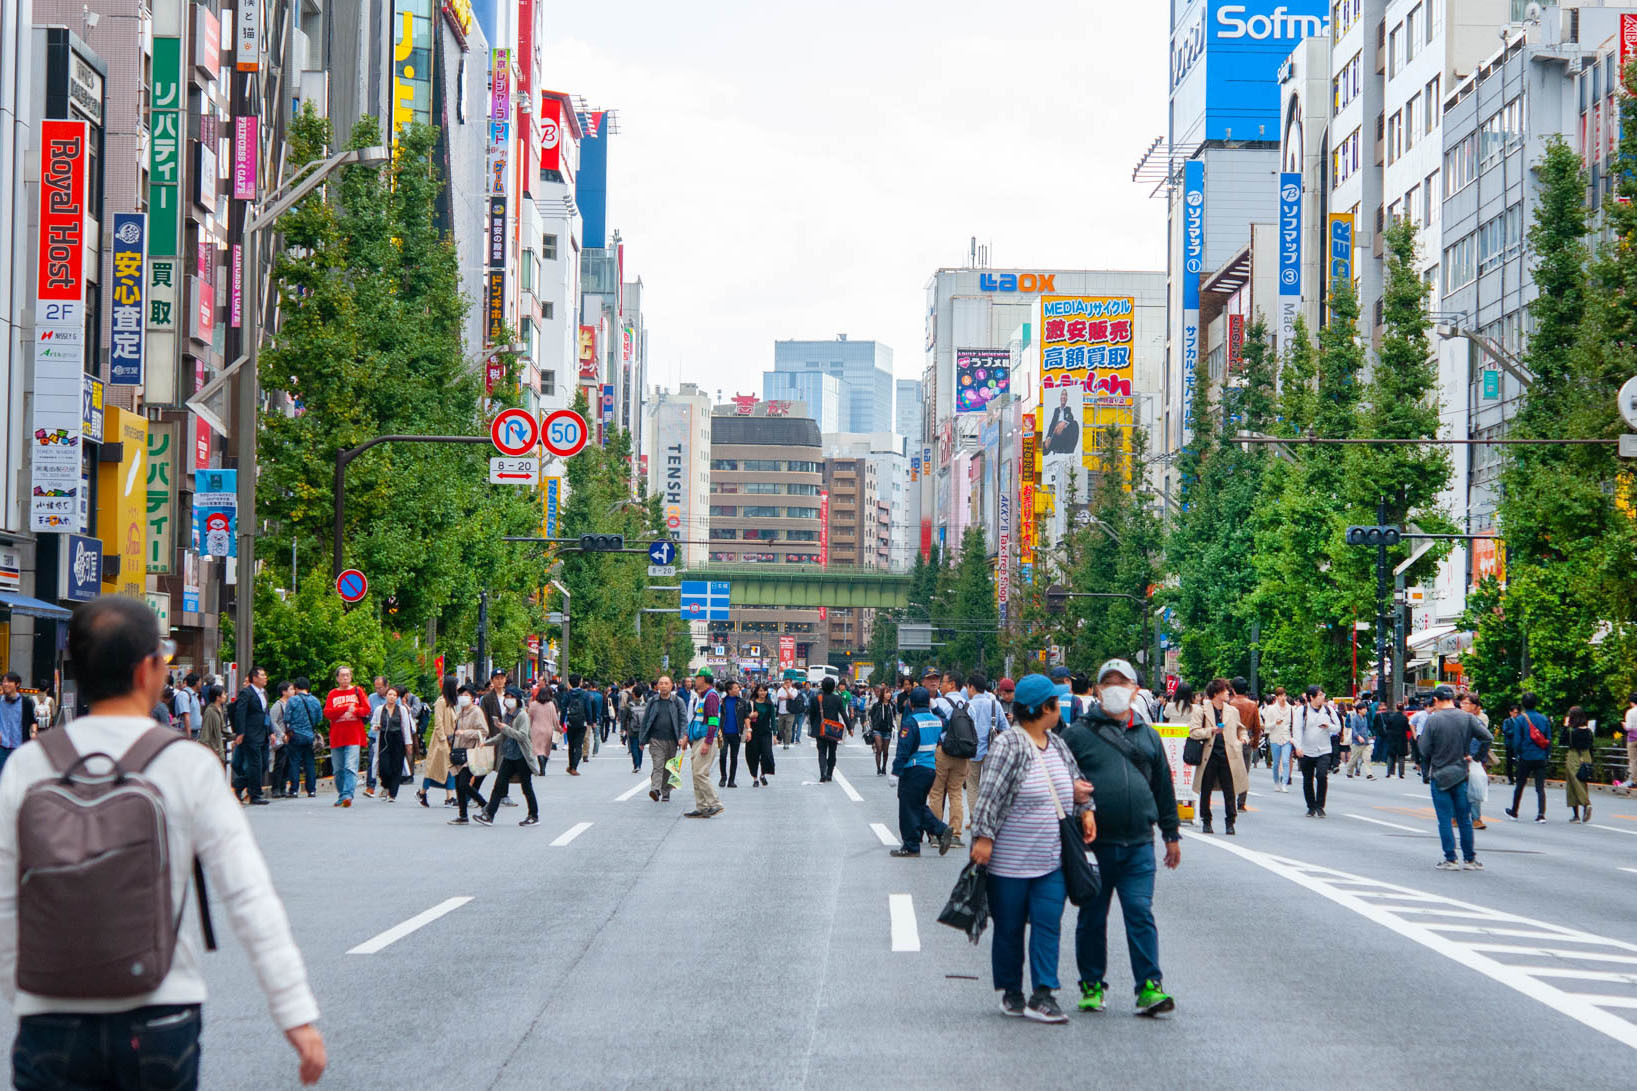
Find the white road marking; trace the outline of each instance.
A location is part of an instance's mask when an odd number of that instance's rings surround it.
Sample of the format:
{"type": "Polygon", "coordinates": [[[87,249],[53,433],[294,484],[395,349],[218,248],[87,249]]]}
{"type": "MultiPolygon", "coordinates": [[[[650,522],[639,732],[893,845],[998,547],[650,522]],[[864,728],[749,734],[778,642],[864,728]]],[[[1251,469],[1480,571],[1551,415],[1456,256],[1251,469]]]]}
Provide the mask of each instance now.
{"type": "Polygon", "coordinates": [[[1637,873],[1637,868],[1626,867],[1622,867],[1618,870],[1620,870],[1631,873],[1637,873]]]}
{"type": "Polygon", "coordinates": [[[1425,832],[1416,828],[1351,813],[1344,813],[1346,817],[1374,824],[1415,833],[1425,832]]]}
{"type": "Polygon", "coordinates": [[[917,924],[914,912],[912,895],[906,893],[889,895],[889,910],[891,925],[891,951],[896,952],[918,952],[921,948],[917,924]]]}
{"type": "Polygon", "coordinates": [[[1503,944],[1471,944],[1471,949],[1497,953],[1513,954],[1570,959],[1596,959],[1612,963],[1633,965],[1637,965],[1637,957],[1612,955],[1600,952],[1574,951],[1565,949],[1542,947],[1531,947],[1503,944]]]}
{"type": "Polygon", "coordinates": [[[382,932],[349,950],[347,954],[370,955],[378,952],[395,942],[474,899],[471,895],[450,898],[411,918],[382,932]]]}
{"type": "Polygon", "coordinates": [[[615,798],[615,802],[622,802],[627,801],[638,793],[651,786],[651,778],[646,777],[615,798]]]}
{"type": "Polygon", "coordinates": [[[562,847],[567,845],[591,827],[593,823],[588,821],[577,823],[550,843],[550,847],[562,847]]]}
{"type": "Polygon", "coordinates": [[[834,780],[840,784],[844,792],[850,800],[856,803],[863,802],[862,797],[846,777],[838,770],[833,773],[834,780]]]}
{"type": "Polygon", "coordinates": [[[893,835],[888,827],[882,823],[872,823],[870,827],[882,844],[888,847],[899,847],[899,839],[893,835]]]}
{"type": "MultiPolygon", "coordinates": [[[[1415,915],[1431,911],[1424,907],[1394,906],[1366,900],[1357,889],[1340,885],[1334,880],[1358,880],[1359,876],[1189,833],[1189,838],[1232,854],[1288,880],[1398,934],[1576,1020],[1633,1049],[1637,1049],[1637,1025],[1610,1009],[1630,1007],[1631,1003],[1602,1004],[1603,996],[1563,989],[1553,979],[1567,978],[1585,981],[1637,981],[1637,975],[1511,964],[1499,961],[1469,939],[1444,933],[1508,934],[1508,929],[1450,922],[1429,922],[1415,915]]],[[[1636,945],[1444,897],[1450,913],[1500,926],[1525,927],[1532,931],[1510,933],[1562,943],[1568,942],[1603,948],[1603,952],[1587,951],[1586,960],[1595,962],[1600,952],[1623,957],[1637,953],[1636,945]]],[[[1377,881],[1376,892],[1423,895],[1427,892],[1377,881]]]]}
{"type": "Polygon", "coordinates": [[[1595,828],[1613,832],[1617,832],[1628,835],[1637,836],[1637,830],[1630,830],[1593,823],[1589,823],[1595,828]]]}

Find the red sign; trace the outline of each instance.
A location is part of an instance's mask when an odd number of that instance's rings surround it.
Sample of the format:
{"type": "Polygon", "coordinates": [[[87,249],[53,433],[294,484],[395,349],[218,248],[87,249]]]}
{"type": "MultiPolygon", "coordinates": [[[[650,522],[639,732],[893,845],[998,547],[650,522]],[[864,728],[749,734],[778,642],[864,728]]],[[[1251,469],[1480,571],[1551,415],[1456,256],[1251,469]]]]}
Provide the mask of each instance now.
{"type": "Polygon", "coordinates": [[[538,658],[540,652],[541,642],[539,635],[530,635],[527,639],[527,646],[529,654],[531,658],[538,658]]]}
{"type": "Polygon", "coordinates": [[[85,294],[84,264],[88,149],[88,127],[86,121],[46,120],[39,122],[39,140],[41,149],[37,299],[82,302],[85,294]]]}
{"type": "Polygon", "coordinates": [[[827,567],[830,535],[829,528],[829,495],[826,490],[820,493],[820,516],[821,524],[819,532],[819,564],[827,567]]]}
{"type": "Polygon", "coordinates": [[[753,415],[758,400],[755,394],[749,395],[735,395],[730,399],[736,407],[736,415],[744,416],[753,415]]]}
{"type": "Polygon", "coordinates": [[[486,361],[484,374],[486,395],[491,395],[504,379],[505,368],[497,356],[489,356],[486,361]]]}
{"type": "Polygon", "coordinates": [[[540,112],[541,139],[540,169],[561,172],[564,119],[563,102],[549,92],[542,96],[540,112]]]}
{"type": "Polygon", "coordinates": [[[597,332],[595,327],[582,324],[579,328],[579,378],[584,379],[595,379],[598,374],[597,341],[597,332]]]}
{"type": "Polygon", "coordinates": [[[519,408],[509,408],[497,415],[490,427],[491,441],[502,456],[521,457],[534,449],[540,438],[540,427],[531,413],[519,408]]]}
{"type": "MultiPolygon", "coordinates": [[[[1619,49],[1619,61],[1622,78],[1627,64],[1637,57],[1637,14],[1622,14],[1620,18],[1619,49]]],[[[1628,85],[1626,90],[1637,95],[1637,88],[1628,85]]]]}
{"type": "Polygon", "coordinates": [[[779,640],[778,653],[778,662],[780,670],[790,669],[794,667],[796,650],[794,636],[781,636],[779,640]]]}

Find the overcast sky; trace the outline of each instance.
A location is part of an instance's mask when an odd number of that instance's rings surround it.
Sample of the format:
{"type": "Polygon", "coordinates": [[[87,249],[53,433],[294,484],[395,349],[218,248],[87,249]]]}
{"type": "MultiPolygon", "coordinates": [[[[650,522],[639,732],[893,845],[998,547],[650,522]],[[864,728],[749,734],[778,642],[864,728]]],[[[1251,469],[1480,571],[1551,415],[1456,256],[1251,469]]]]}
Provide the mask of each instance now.
{"type": "Polygon", "coordinates": [[[1164,205],[1129,177],[1139,155],[1164,130],[1167,60],[1165,3],[837,1],[801,6],[725,0],[693,5],[636,0],[548,20],[544,83],[618,111],[620,129],[610,146],[609,222],[626,240],[626,272],[644,280],[652,383],[695,381],[726,394],[759,392],[779,339],[878,339],[892,347],[899,378],[921,375],[926,282],[936,268],[966,265],[970,237],[991,246],[991,265],[1050,268],[1164,268],[1164,205]]]}

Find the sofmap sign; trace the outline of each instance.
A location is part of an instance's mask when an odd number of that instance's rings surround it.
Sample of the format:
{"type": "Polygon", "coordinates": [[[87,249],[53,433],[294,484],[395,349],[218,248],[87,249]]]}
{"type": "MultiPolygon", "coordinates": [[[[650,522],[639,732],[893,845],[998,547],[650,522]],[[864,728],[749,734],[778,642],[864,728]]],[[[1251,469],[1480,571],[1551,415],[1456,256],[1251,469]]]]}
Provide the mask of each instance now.
{"type": "Polygon", "coordinates": [[[1186,162],[1184,170],[1183,246],[1183,310],[1198,310],[1200,280],[1204,267],[1204,163],[1197,159],[1186,162]]]}
{"type": "Polygon", "coordinates": [[[1279,260],[1278,347],[1281,351],[1293,340],[1302,293],[1301,262],[1302,175],[1298,173],[1282,173],[1280,177],[1278,233],[1279,260]]]}
{"type": "MultiPolygon", "coordinates": [[[[1170,55],[1170,87],[1173,95],[1192,78],[1204,79],[1205,139],[1258,139],[1277,140],[1280,132],[1279,99],[1276,76],[1280,64],[1303,39],[1329,33],[1329,3],[1325,0],[1286,0],[1282,3],[1259,0],[1231,3],[1220,0],[1200,0],[1172,31],[1170,55]]],[[[1178,134],[1185,133],[1192,120],[1177,119],[1178,134]]],[[[1197,102],[1197,91],[1189,100],[1197,102]]]]}
{"type": "Polygon", "coordinates": [[[979,277],[980,291],[993,292],[1050,293],[1055,291],[1054,280],[1055,274],[1027,273],[1020,274],[1012,273],[982,273],[979,277]]]}

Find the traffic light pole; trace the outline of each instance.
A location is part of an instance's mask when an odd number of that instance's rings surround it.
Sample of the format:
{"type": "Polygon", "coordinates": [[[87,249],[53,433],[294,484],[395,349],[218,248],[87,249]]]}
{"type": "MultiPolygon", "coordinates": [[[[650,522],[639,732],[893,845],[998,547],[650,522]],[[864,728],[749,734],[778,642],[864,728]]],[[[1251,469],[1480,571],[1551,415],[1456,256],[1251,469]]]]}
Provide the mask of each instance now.
{"type": "MultiPolygon", "coordinates": [[[[1377,544],[1376,571],[1377,585],[1375,635],[1376,639],[1377,677],[1377,699],[1385,699],[1388,692],[1386,658],[1386,601],[1388,593],[1388,563],[1387,546],[1384,540],[1377,544]]],[[[1387,516],[1387,499],[1383,496],[1378,503],[1378,525],[1385,525],[1387,516]]],[[[1402,664],[1394,662],[1395,675],[1402,670],[1402,664]]]]}

